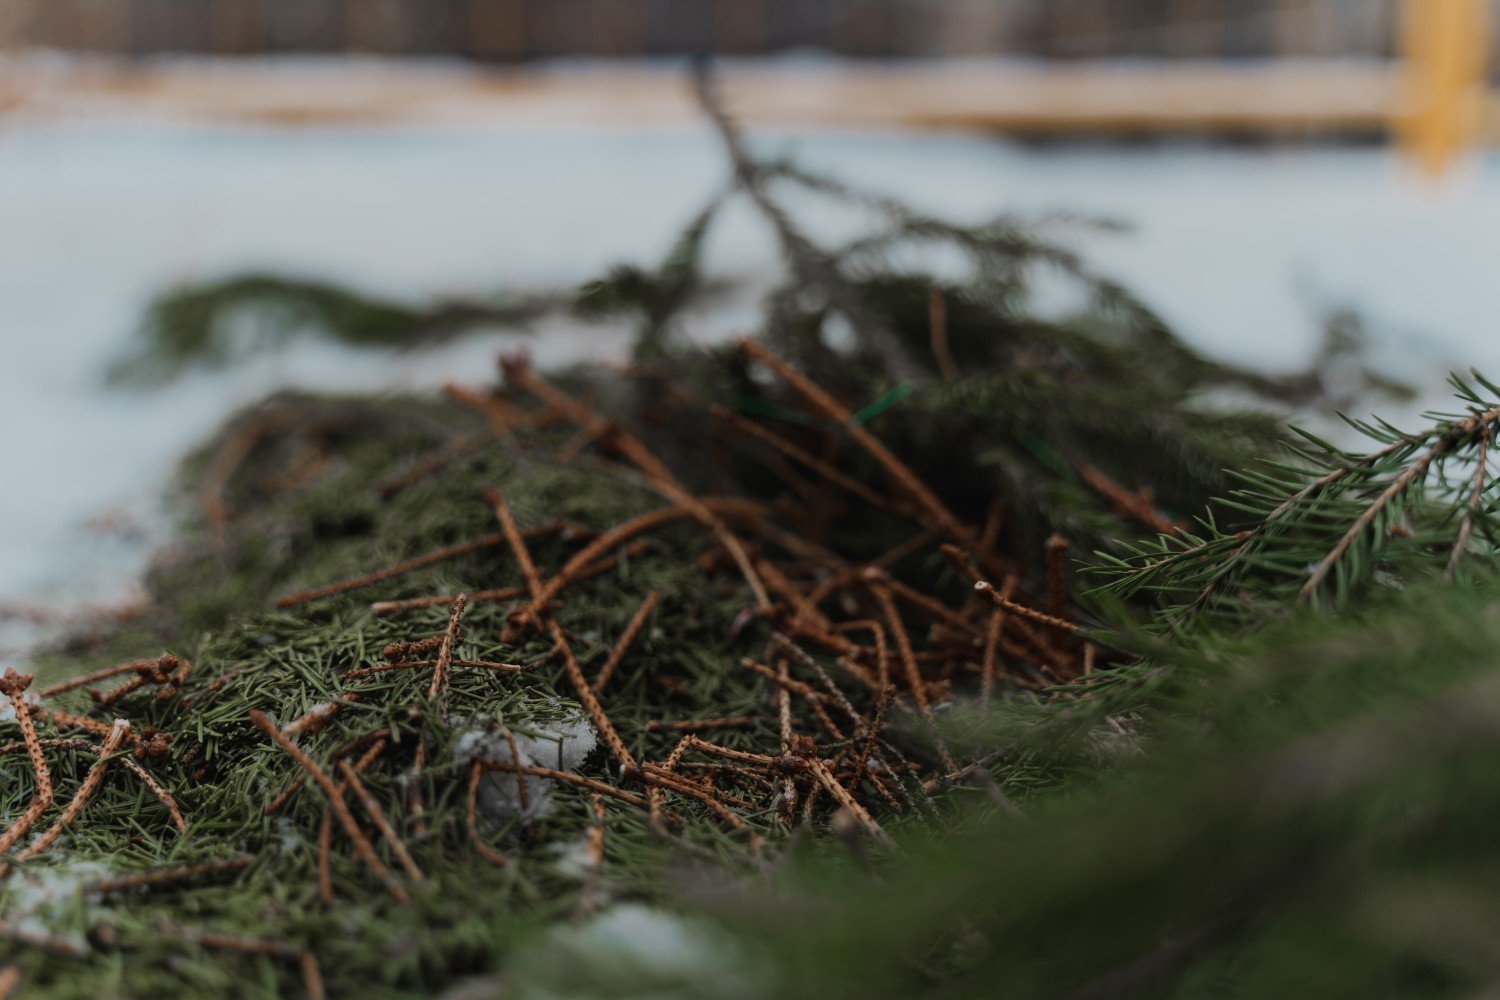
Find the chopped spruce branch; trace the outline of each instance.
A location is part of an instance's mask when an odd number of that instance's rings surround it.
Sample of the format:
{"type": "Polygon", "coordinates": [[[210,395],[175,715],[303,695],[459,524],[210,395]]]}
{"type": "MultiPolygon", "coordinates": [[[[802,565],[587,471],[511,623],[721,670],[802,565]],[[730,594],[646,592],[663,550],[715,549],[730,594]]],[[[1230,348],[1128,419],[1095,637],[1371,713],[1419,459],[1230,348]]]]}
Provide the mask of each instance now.
{"type": "Polygon", "coordinates": [[[1367,453],[1350,452],[1304,433],[1305,444],[1288,447],[1292,462],[1270,462],[1239,475],[1243,484],[1221,503],[1255,520],[1231,532],[1210,516],[1200,518],[1196,531],[1131,545],[1129,556],[1107,556],[1101,571],[1115,578],[1108,585],[1115,594],[1129,598],[1148,592],[1163,601],[1162,619],[1175,631],[1203,614],[1241,625],[1255,622],[1288,602],[1344,602],[1379,582],[1381,574],[1401,566],[1404,575],[1438,565],[1451,581],[1464,553],[1490,562],[1500,524],[1485,497],[1489,452],[1500,429],[1500,391],[1476,374],[1475,379],[1489,397],[1455,375],[1451,383],[1468,408],[1465,414],[1431,414],[1432,427],[1408,433],[1383,423],[1349,422],[1381,447],[1367,453]],[[1484,543],[1476,548],[1473,540],[1476,530],[1484,543]]]}
{"type": "MultiPolygon", "coordinates": [[[[1065,243],[1077,219],[948,223],[784,165],[759,163],[703,85],[734,175],[658,267],[611,274],[577,296],[579,310],[641,316],[641,364],[543,374],[508,357],[502,385],[449,386],[440,398],[275,398],[234,420],[182,469],[182,537],[149,575],[150,606],[102,632],[91,649],[45,656],[40,689],[8,673],[0,805],[5,834],[0,955],[40,995],[648,995],[769,997],[1060,996],[1125,989],[1172,995],[1475,995],[1500,978],[1490,944],[1494,817],[1496,590],[1482,567],[1496,547],[1488,465],[1498,406],[1461,383],[1468,409],[1417,435],[1368,424],[1377,451],[1359,456],[1309,438],[1282,463],[1256,465],[1288,440],[1270,406],[1325,396],[1318,372],[1268,377],[1207,360],[1065,243]],[[683,309],[713,292],[700,263],[709,227],[730,198],[749,198],[777,229],[789,265],[752,340],[700,351],[675,336],[683,309]],[[817,248],[778,199],[787,187],[861,207],[880,227],[851,246],[817,248]],[[1034,316],[1031,281],[1049,269],[1084,291],[1077,316],[1034,316]],[[947,281],[894,262],[937,247],[962,250],[969,273],[947,281]],[[1096,551],[1117,576],[1112,592],[1084,594],[1068,553],[1096,551]],[[1184,617],[1177,631],[1097,629],[1161,610],[1184,617]],[[1200,613],[1261,629],[1185,628],[1200,613]],[[1211,403],[1227,387],[1245,398],[1238,412],[1211,403]],[[618,943],[628,928],[666,941],[618,943]]],[[[348,303],[338,315],[391,332],[402,323],[348,303]]]]}
{"type": "Polygon", "coordinates": [[[396,348],[452,338],[483,327],[520,325],[542,313],[542,303],[523,301],[449,301],[426,306],[412,306],[370,297],[329,284],[270,275],[253,274],[180,289],[160,297],[151,307],[140,335],[142,341],[137,353],[114,364],[109,377],[118,382],[151,384],[172,379],[191,365],[226,366],[250,352],[271,349],[293,337],[310,333],[358,346],[396,348]]]}

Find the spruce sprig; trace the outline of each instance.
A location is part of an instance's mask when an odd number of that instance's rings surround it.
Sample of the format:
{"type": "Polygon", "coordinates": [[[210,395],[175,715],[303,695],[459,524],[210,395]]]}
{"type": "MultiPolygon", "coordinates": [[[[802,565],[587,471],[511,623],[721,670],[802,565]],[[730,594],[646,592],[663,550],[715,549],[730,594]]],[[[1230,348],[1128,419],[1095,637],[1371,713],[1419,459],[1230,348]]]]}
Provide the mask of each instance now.
{"type": "Polygon", "coordinates": [[[1295,604],[1341,606],[1399,563],[1409,572],[1438,568],[1451,580],[1468,564],[1492,565],[1500,539],[1500,514],[1491,488],[1490,453],[1500,426],[1500,388],[1475,371],[1470,381],[1453,374],[1449,381],[1464,407],[1461,412],[1423,414],[1433,423],[1418,431],[1406,432],[1383,420],[1344,420],[1377,446],[1363,453],[1344,449],[1297,427],[1301,442],[1287,445],[1288,461],[1268,461],[1232,475],[1243,484],[1218,503],[1251,519],[1243,526],[1225,526],[1213,514],[1198,518],[1196,530],[1123,546],[1126,555],[1102,553],[1099,571],[1111,578],[1105,588],[1122,599],[1155,593],[1161,601],[1160,623],[1175,634],[1205,615],[1235,627],[1251,624],[1295,604]]]}

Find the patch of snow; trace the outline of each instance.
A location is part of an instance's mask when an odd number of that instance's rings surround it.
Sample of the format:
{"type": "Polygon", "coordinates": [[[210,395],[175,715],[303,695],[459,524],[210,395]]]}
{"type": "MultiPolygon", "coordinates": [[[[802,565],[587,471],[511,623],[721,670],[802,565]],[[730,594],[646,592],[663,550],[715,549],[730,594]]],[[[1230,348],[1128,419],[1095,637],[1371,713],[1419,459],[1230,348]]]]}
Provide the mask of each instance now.
{"type": "Polygon", "coordinates": [[[89,948],[83,929],[88,926],[87,907],[99,903],[100,893],[89,888],[112,874],[107,867],[97,862],[66,862],[48,866],[27,866],[17,870],[9,879],[3,908],[4,920],[18,934],[59,939],[83,951],[89,948]]]}
{"type": "MultiPolygon", "coordinates": [[[[18,721],[15,707],[9,697],[0,698],[0,723],[14,723],[18,721]]],[[[29,706],[39,706],[39,699],[29,692],[23,692],[22,697],[29,706]]]]}
{"type": "MultiPolygon", "coordinates": [[[[515,755],[503,729],[479,725],[461,734],[452,749],[456,761],[466,763],[476,758],[495,763],[517,763],[566,771],[576,770],[597,746],[597,732],[580,707],[568,703],[561,718],[547,722],[529,723],[524,730],[512,729],[515,755]]],[[[476,797],[476,813],[496,826],[517,820],[531,820],[547,815],[552,807],[550,800],[553,779],[530,775],[519,777],[524,782],[526,802],[523,806],[518,775],[503,771],[487,771],[480,781],[476,797]]]]}
{"type": "Polygon", "coordinates": [[[531,1000],[616,994],[620,984],[629,983],[632,996],[688,1000],[708,996],[730,1000],[758,1000],[778,995],[767,974],[768,964],[756,962],[741,946],[703,921],[690,921],[666,911],[637,904],[624,904],[607,909],[582,927],[558,928],[521,957],[511,995],[531,1000]]]}

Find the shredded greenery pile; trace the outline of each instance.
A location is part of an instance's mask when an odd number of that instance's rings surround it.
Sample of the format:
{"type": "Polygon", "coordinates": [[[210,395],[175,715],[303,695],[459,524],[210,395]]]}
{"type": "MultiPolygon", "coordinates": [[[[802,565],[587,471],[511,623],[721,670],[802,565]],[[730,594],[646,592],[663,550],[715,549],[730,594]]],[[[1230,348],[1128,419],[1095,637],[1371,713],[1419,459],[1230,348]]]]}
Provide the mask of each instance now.
{"type": "MultiPolygon", "coordinates": [[[[6,675],[0,974],[43,996],[807,996],[1461,996],[1495,989],[1492,776],[1500,758],[1500,594],[1491,572],[1499,527],[1488,468],[1500,418],[1500,391],[1478,377],[1455,381],[1461,408],[1414,432],[1360,422],[1370,453],[1283,432],[1269,410],[1327,398],[1331,366],[1359,366],[1339,343],[1309,372],[1274,379],[1200,358],[1139,301],[1090,269],[1045,220],[955,225],[749,154],[705,81],[701,87],[735,177],[658,267],[621,267],[578,293],[580,311],[640,317],[636,364],[544,375],[506,358],[501,385],[451,386],[444,399],[277,397],[237,417],[183,467],[183,531],[147,580],[152,599],[133,617],[39,659],[34,682],[6,675]],[[755,340],[705,351],[680,342],[680,312],[707,289],[698,261],[718,211],[747,197],[778,234],[788,265],[755,340]],[[874,234],[832,250],[811,243],[778,200],[788,185],[864,207],[879,222],[874,234]],[[1035,315],[1031,289],[1041,273],[1067,276],[1080,306],[1066,318],[1035,315]],[[904,262],[939,248],[962,255],[966,276],[939,280],[904,262]]],[[[338,307],[320,321],[387,337],[385,313],[338,307]]]]}

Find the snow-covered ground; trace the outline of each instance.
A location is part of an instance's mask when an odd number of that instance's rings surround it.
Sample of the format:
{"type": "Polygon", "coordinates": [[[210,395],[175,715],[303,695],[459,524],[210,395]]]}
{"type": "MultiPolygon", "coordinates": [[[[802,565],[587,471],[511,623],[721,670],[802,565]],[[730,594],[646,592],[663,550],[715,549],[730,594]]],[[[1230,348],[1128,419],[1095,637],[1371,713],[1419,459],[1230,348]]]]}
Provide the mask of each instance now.
{"type": "MultiPolygon", "coordinates": [[[[146,394],[103,385],[103,368],[130,345],[134,326],[151,296],[171,284],[254,268],[329,278],[400,296],[568,286],[622,260],[653,261],[726,176],[719,150],[702,127],[328,125],[291,130],[175,123],[0,119],[0,571],[0,604],[99,603],[124,598],[161,531],[158,496],[179,457],[231,411],[282,385],[337,390],[432,387],[448,379],[489,380],[495,350],[520,338],[500,331],[427,352],[397,355],[306,343],[228,371],[192,375],[146,394]]],[[[1500,244],[1500,156],[1488,155],[1438,190],[1416,183],[1387,152],[1373,149],[1226,150],[1201,146],[1027,148],[972,134],[761,133],[756,145],[961,219],[1003,209],[1097,212],[1135,224],[1134,234],[1090,237],[1084,249],[1100,268],[1134,286],[1204,348],[1234,361],[1278,369],[1303,362],[1316,344],[1320,306],[1353,303],[1375,321],[1388,366],[1429,379],[1449,364],[1500,372],[1500,290],[1492,256],[1500,244]]],[[[776,265],[772,240],[748,210],[738,210],[714,231],[708,259],[716,275],[753,280],[776,265]]],[[[627,332],[558,320],[528,339],[542,363],[622,354],[627,332]]],[[[745,328],[744,305],[698,318],[690,333],[709,340],[745,328]]],[[[851,219],[818,209],[810,227],[825,239],[850,231],[851,219]]]]}

